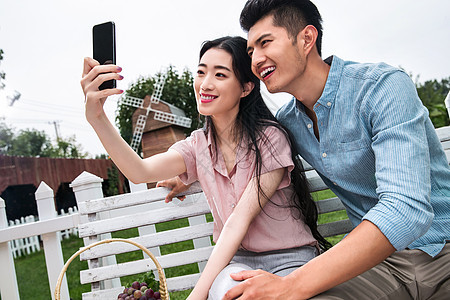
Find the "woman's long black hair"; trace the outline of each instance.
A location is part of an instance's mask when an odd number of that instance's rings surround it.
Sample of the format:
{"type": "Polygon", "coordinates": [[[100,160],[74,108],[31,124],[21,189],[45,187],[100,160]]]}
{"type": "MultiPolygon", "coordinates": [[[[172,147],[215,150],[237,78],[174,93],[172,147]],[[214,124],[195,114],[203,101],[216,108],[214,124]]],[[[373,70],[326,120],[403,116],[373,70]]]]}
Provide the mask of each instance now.
{"type": "MultiPolygon", "coordinates": [[[[241,99],[237,116],[236,121],[232,130],[236,142],[242,139],[250,141],[248,151],[254,151],[256,168],[255,172],[257,180],[258,192],[267,198],[260,186],[260,178],[262,165],[261,154],[258,145],[258,140],[262,138],[262,142],[269,142],[264,133],[265,128],[269,126],[274,126],[284,132],[291,145],[291,151],[294,164],[294,168],[291,173],[291,178],[297,197],[292,197],[291,207],[299,213],[293,213],[296,217],[300,212],[299,218],[303,217],[305,222],[309,227],[314,237],[318,242],[321,249],[326,250],[330,248],[331,244],[318,232],[317,228],[318,210],[312,198],[300,159],[298,159],[297,153],[289,131],[280,124],[272,114],[264,102],[260,92],[260,80],[252,73],[251,66],[251,60],[246,50],[247,42],[243,37],[224,37],[205,42],[200,51],[200,60],[205,52],[212,48],[226,50],[232,57],[232,64],[235,75],[244,88],[244,83],[253,82],[255,86],[249,95],[241,99]]],[[[205,132],[213,131],[214,143],[216,145],[217,136],[211,116],[206,116],[205,132]]]]}

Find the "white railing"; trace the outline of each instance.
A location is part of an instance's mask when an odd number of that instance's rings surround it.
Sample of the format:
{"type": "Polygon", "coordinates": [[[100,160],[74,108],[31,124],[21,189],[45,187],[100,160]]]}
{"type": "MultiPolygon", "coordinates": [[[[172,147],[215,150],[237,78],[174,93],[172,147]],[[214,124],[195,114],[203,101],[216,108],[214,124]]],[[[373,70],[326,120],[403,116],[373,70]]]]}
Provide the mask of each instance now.
{"type": "MultiPolygon", "coordinates": [[[[20,239],[10,241],[11,252],[12,252],[14,258],[29,254],[34,253],[41,250],[39,236],[33,236],[20,239]]],[[[39,220],[35,215],[29,215],[31,216],[21,217],[21,219],[9,220],[9,227],[14,226],[20,225],[28,223],[33,223],[39,220]]],[[[78,229],[79,228],[75,227],[64,230],[60,232],[60,238],[64,239],[68,239],[72,235],[78,235],[78,229]]],[[[79,212],[76,206],[69,208],[67,213],[61,208],[59,216],[70,215],[79,212]]]]}
{"type": "MultiPolygon", "coordinates": [[[[71,235],[77,235],[78,237],[78,228],[76,227],[72,228],[70,228],[62,231],[60,232],[61,238],[66,239],[70,238],[71,235]]],[[[76,206],[72,207],[69,207],[67,213],[62,209],[61,208],[59,216],[62,216],[76,214],[78,213],[78,210],[76,206]]]]}
{"type": "MultiPolygon", "coordinates": [[[[14,256],[12,251],[11,242],[15,240],[22,240],[37,236],[41,236],[45,257],[47,272],[53,299],[53,291],[56,285],[57,279],[62,269],[64,263],[60,240],[61,231],[71,230],[79,225],[79,217],[78,213],[69,214],[61,216],[57,216],[54,199],[54,193],[45,182],[41,182],[35,194],[39,221],[25,223],[9,227],[7,222],[5,204],[4,200],[0,198],[0,264],[2,267],[2,272],[0,272],[0,291],[2,299],[14,300],[19,299],[18,284],[14,264],[14,256]]],[[[61,288],[61,299],[70,300],[68,289],[67,281],[65,276],[61,288]]]]}
{"type": "MultiPolygon", "coordinates": [[[[38,211],[38,221],[30,222],[25,221],[20,224],[8,227],[4,200],[0,198],[0,265],[3,269],[0,273],[0,291],[1,299],[16,300],[20,299],[12,249],[16,247],[14,241],[28,239],[40,235],[44,251],[49,284],[52,298],[54,300],[54,291],[58,277],[64,265],[63,256],[60,240],[60,235],[77,234],[80,217],[77,211],[67,214],[58,216],[54,204],[54,193],[45,182],[41,182],[35,194],[38,211]]],[[[103,179],[87,172],[83,172],[71,184],[78,204],[88,200],[103,198],[102,185],[103,179]]],[[[66,277],[61,286],[61,300],[70,300],[66,277]]],[[[98,261],[98,265],[107,265],[116,264],[115,256],[109,256],[98,261]]],[[[154,225],[137,228],[141,236],[155,231],[154,225]]],[[[106,280],[103,286],[108,287],[120,286],[120,279],[106,280]]],[[[132,185],[133,192],[146,188],[146,185],[132,185]]],[[[114,214],[123,214],[128,208],[115,210],[114,214]]],[[[159,255],[159,247],[149,249],[156,255],[159,255]]],[[[108,216],[100,212],[97,217],[101,219],[108,216]]],[[[102,239],[110,236],[102,235],[102,239]]],[[[158,207],[155,204],[152,208],[158,207]]],[[[86,245],[90,241],[85,241],[86,245]]]]}
{"type": "MultiPolygon", "coordinates": [[[[35,252],[40,251],[40,244],[38,236],[34,236],[21,239],[17,239],[10,242],[10,247],[14,258],[19,257],[23,255],[28,255],[35,252]]],[[[16,221],[9,220],[9,227],[29,223],[33,223],[36,221],[35,216],[31,215],[26,217],[22,217],[19,219],[14,220],[16,221]]]]}

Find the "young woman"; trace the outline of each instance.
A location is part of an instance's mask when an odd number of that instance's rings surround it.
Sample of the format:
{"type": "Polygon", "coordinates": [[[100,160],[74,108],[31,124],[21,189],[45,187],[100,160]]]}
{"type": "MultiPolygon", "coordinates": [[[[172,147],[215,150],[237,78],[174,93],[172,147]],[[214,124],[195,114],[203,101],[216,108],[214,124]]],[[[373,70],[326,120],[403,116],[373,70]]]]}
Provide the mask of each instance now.
{"type": "Polygon", "coordinates": [[[119,135],[107,118],[102,108],[107,96],[124,92],[118,89],[98,90],[100,83],[112,79],[121,80],[121,68],[113,65],[102,65],[90,58],[85,58],[83,78],[81,82],[86,98],[86,117],[116,165],[133,182],[153,182],[178,176],[187,184],[199,180],[214,217],[214,230],[213,237],[216,245],[200,278],[189,299],[207,299],[219,299],[233,283],[227,272],[239,270],[260,268],[281,276],[285,276],[317,255],[319,248],[326,250],[330,245],[317,231],[317,211],[308,190],[306,180],[291,148],[288,134],[276,121],[262,100],[259,88],[259,81],[253,74],[250,67],[250,59],[246,52],[246,40],[240,37],[225,37],[204,43],[200,53],[200,58],[194,86],[199,114],[206,116],[205,128],[194,131],[189,138],[174,144],[167,152],[144,159],[140,158],[119,135]]]}

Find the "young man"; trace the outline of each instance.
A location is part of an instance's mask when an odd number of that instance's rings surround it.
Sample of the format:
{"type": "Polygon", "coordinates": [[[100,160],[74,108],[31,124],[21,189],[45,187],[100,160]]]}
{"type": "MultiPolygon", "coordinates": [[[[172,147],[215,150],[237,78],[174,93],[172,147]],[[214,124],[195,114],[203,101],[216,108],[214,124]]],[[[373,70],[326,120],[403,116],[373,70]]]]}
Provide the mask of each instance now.
{"type": "Polygon", "coordinates": [[[248,34],[248,52],[252,59],[253,72],[264,82],[270,92],[287,92],[295,97],[278,111],[277,117],[294,135],[300,155],[315,168],[324,181],[346,206],[349,217],[355,226],[354,230],[334,247],[283,278],[263,271],[245,271],[232,275],[233,279],[244,281],[229,291],[223,299],[345,299],[446,299],[450,294],[450,247],[447,243],[450,239],[450,171],[446,157],[426,110],[417,95],[414,85],[405,72],[384,64],[359,64],[345,61],[335,56],[322,60],[321,55],[322,28],[320,15],[314,4],[305,0],[248,0],[241,14],[241,25],[248,34]]]}

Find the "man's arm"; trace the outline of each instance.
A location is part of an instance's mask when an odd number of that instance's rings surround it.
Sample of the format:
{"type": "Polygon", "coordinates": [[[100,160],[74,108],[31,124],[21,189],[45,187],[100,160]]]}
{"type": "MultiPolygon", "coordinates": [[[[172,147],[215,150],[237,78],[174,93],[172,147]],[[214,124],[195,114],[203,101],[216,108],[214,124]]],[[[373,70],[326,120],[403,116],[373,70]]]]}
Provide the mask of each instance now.
{"type": "Polygon", "coordinates": [[[393,253],[395,249],[377,227],[368,221],[364,221],[353,230],[353,231],[334,247],[315,258],[286,277],[281,277],[262,271],[245,271],[232,275],[232,279],[245,281],[228,291],[224,299],[231,300],[238,297],[243,300],[248,299],[273,299],[274,295],[282,299],[307,299],[361,274],[375,266],[393,253]]]}

